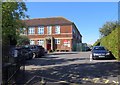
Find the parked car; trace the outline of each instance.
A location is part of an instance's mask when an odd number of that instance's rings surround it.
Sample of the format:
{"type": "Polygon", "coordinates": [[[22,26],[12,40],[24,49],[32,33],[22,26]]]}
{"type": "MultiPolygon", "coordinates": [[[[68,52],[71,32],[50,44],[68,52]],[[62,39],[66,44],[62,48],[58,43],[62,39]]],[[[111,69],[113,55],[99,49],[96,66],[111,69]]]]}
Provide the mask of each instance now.
{"type": "Polygon", "coordinates": [[[45,54],[45,50],[42,46],[38,46],[38,48],[40,51],[38,55],[40,56],[44,56],[45,54]]]}
{"type": "Polygon", "coordinates": [[[18,67],[19,67],[24,64],[24,63],[26,59],[26,55],[25,50],[24,51],[22,47],[15,47],[14,52],[13,50],[14,54],[13,52],[13,57],[14,63],[16,63],[18,67]]]}
{"type": "Polygon", "coordinates": [[[86,51],[91,51],[90,47],[85,47],[86,51]]]}
{"type": "Polygon", "coordinates": [[[33,58],[33,53],[29,46],[27,45],[25,46],[23,46],[22,49],[24,55],[27,61],[28,60],[33,58]]]}
{"type": "Polygon", "coordinates": [[[22,57],[22,51],[21,47],[16,47],[14,50],[14,57],[13,55],[15,62],[16,63],[20,63],[18,62],[22,61],[23,57],[22,59],[23,55],[22,57]]]}
{"type": "Polygon", "coordinates": [[[38,45],[30,45],[30,49],[32,50],[34,58],[36,58],[41,57],[45,55],[45,50],[42,46],[38,45]]]}
{"type": "Polygon", "coordinates": [[[92,59],[100,59],[98,58],[102,59],[101,58],[107,59],[105,58],[111,58],[111,54],[105,47],[101,46],[94,46],[91,52],[92,52],[92,59]]]}

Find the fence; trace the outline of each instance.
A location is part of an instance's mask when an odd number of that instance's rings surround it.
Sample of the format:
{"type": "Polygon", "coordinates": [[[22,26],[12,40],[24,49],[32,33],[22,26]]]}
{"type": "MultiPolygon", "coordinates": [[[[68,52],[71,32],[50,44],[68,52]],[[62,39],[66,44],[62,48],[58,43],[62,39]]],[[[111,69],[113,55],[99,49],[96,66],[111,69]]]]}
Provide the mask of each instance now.
{"type": "Polygon", "coordinates": [[[85,43],[76,43],[78,44],[74,44],[73,49],[73,51],[86,51],[86,48],[87,44],[85,43]]]}
{"type": "Polygon", "coordinates": [[[3,53],[2,58],[2,85],[9,85],[10,84],[11,85],[15,83],[16,83],[15,78],[15,76],[20,69],[20,67],[24,68],[21,70],[25,70],[25,58],[23,53],[22,55],[22,49],[20,52],[18,56],[16,57],[12,57],[14,56],[10,55],[10,49],[14,46],[10,47],[12,46],[5,46],[1,49],[3,49],[2,55],[3,53]]]}

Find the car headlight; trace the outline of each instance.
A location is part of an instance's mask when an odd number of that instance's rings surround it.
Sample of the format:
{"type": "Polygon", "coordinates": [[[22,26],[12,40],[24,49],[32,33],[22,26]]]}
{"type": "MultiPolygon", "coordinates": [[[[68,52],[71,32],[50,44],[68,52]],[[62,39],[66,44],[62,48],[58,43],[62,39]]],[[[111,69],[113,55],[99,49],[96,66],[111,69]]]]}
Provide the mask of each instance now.
{"type": "Polygon", "coordinates": [[[92,55],[97,56],[100,54],[95,53],[92,55]]]}
{"type": "Polygon", "coordinates": [[[106,55],[110,55],[109,51],[107,54],[106,52],[106,55]]]}

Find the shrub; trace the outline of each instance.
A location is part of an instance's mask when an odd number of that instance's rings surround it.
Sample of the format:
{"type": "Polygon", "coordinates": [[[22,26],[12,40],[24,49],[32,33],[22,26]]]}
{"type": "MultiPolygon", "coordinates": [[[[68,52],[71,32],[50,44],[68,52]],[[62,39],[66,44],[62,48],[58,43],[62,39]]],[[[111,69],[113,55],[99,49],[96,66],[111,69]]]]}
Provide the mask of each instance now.
{"type": "Polygon", "coordinates": [[[100,40],[100,44],[101,46],[105,46],[108,50],[110,50],[117,60],[120,60],[120,38],[117,36],[120,36],[120,33],[118,33],[120,30],[120,28],[116,28],[116,29],[112,31],[109,35],[104,37],[100,40]]]}
{"type": "Polygon", "coordinates": [[[92,45],[95,46],[99,46],[100,44],[100,39],[99,39],[92,45]]]}

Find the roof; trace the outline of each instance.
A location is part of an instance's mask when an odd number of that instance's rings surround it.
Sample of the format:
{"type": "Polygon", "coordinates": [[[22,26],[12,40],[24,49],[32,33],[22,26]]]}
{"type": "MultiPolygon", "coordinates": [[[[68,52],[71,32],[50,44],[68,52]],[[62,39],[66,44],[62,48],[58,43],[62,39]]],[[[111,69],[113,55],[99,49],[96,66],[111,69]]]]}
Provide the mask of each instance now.
{"type": "Polygon", "coordinates": [[[61,25],[68,24],[72,24],[74,23],[70,21],[65,18],[61,17],[52,17],[50,18],[41,18],[33,19],[23,20],[23,23],[24,21],[26,25],[29,26],[34,26],[45,25],[43,26],[48,25],[61,25]]]}

